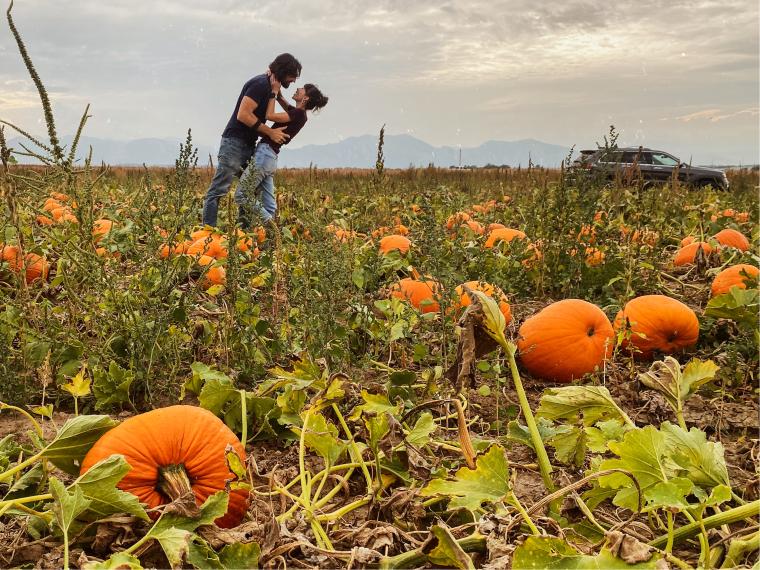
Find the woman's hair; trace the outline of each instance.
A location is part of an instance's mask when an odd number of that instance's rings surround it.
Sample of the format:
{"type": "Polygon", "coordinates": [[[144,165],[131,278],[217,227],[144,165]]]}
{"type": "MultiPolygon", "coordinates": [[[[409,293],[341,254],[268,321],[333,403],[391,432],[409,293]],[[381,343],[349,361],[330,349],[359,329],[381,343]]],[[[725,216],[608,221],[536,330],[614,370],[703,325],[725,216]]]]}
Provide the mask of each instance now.
{"type": "Polygon", "coordinates": [[[308,83],[304,85],[305,93],[308,98],[305,108],[308,110],[318,110],[327,105],[328,97],[322,94],[322,93],[316,85],[308,83]]]}
{"type": "Polygon", "coordinates": [[[294,56],[289,53],[284,53],[277,56],[269,66],[269,68],[278,81],[284,81],[287,76],[292,76],[299,77],[302,69],[302,65],[294,56]]]}

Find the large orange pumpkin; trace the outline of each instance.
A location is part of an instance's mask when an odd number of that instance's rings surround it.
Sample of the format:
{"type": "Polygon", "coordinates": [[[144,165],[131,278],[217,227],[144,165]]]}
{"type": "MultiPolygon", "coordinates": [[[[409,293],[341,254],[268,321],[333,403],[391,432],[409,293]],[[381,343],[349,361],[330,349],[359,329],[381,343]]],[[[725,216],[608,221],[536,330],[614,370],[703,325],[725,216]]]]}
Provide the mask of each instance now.
{"type": "Polygon", "coordinates": [[[438,312],[440,309],[438,298],[440,294],[440,284],[433,279],[419,280],[405,277],[391,287],[391,296],[409,301],[414,307],[424,313],[438,312]]]}
{"type": "Polygon", "coordinates": [[[387,235],[380,240],[379,247],[379,252],[386,255],[395,250],[402,254],[406,254],[409,250],[411,246],[411,241],[403,235],[392,234],[394,235],[387,235]]]}
{"type": "Polygon", "coordinates": [[[214,264],[216,260],[209,256],[203,255],[198,258],[198,264],[203,267],[210,266],[201,280],[202,287],[206,290],[215,285],[224,285],[226,282],[226,272],[225,268],[214,264]]]}
{"type": "Polygon", "coordinates": [[[14,272],[19,271],[23,263],[23,258],[19,246],[13,245],[6,245],[0,242],[0,254],[2,261],[7,264],[9,269],[14,272]]]}
{"type": "MultiPolygon", "coordinates": [[[[171,496],[175,490],[189,485],[199,506],[215,492],[223,491],[228,480],[234,480],[235,476],[230,472],[225,454],[227,447],[231,447],[241,460],[245,461],[244,449],[236,435],[210,411],[195,406],[177,405],[151,411],[128,419],[102,436],[85,456],[80,470],[82,475],[98,462],[115,454],[123,455],[131,469],[117,485],[119,489],[135,495],[150,508],[155,508],[177,498],[171,496]]],[[[215,521],[220,527],[231,528],[240,523],[248,507],[249,494],[247,490],[237,489],[230,492],[227,513],[215,521]]]]}
{"type": "Polygon", "coordinates": [[[526,234],[520,230],[509,228],[497,228],[490,232],[484,247],[491,248],[500,241],[509,242],[516,238],[521,239],[526,238],[526,234]]]}
{"type": "Polygon", "coordinates": [[[201,238],[195,241],[186,249],[185,254],[193,256],[208,256],[217,259],[223,259],[229,256],[227,248],[223,245],[221,236],[214,236],[210,239],[208,238],[201,238]]]}
{"type": "Polygon", "coordinates": [[[744,289],[747,289],[746,279],[757,279],[759,272],[757,267],[747,264],[740,264],[731,266],[718,273],[713,281],[711,288],[711,296],[715,296],[727,293],[734,286],[744,289]]]}
{"type": "Polygon", "coordinates": [[[595,305],[580,299],[566,299],[550,305],[525,321],[519,330],[518,347],[521,363],[534,377],[566,383],[592,372],[601,365],[610,356],[613,345],[614,333],[609,320],[602,310],[595,305]]]}
{"type": "Polygon", "coordinates": [[[448,217],[446,223],[446,227],[449,231],[455,228],[455,227],[464,223],[471,219],[470,215],[466,212],[460,212],[455,213],[448,217]]]}
{"type": "Polygon", "coordinates": [[[707,242],[692,242],[680,249],[677,253],[674,259],[674,266],[682,266],[694,263],[696,260],[700,248],[705,256],[709,256],[713,249],[707,242]]]}
{"type": "Polygon", "coordinates": [[[455,290],[459,298],[456,307],[458,309],[463,309],[471,304],[471,299],[464,289],[465,286],[474,291],[481,291],[495,300],[498,304],[500,310],[504,317],[507,325],[512,320],[511,309],[506,296],[501,289],[483,281],[469,281],[461,285],[457,286],[455,290]]]}
{"type": "Polygon", "coordinates": [[[665,354],[679,352],[697,343],[699,332],[699,322],[693,310],[678,300],[662,295],[648,295],[631,299],[617,315],[614,322],[615,331],[629,330],[630,336],[622,341],[621,347],[630,350],[635,356],[645,359],[651,358],[656,351],[665,354]]]}
{"type": "Polygon", "coordinates": [[[732,229],[724,229],[713,236],[721,245],[738,249],[742,251],[747,251],[750,246],[748,239],[739,231],[732,229]]]}
{"type": "Polygon", "coordinates": [[[94,238],[95,243],[97,243],[106,235],[112,230],[113,226],[113,221],[108,219],[98,219],[93,222],[92,234],[94,238]]]}
{"type": "Polygon", "coordinates": [[[49,263],[42,257],[34,253],[30,253],[25,256],[25,278],[27,283],[31,283],[39,279],[46,280],[49,272],[49,263]]]}

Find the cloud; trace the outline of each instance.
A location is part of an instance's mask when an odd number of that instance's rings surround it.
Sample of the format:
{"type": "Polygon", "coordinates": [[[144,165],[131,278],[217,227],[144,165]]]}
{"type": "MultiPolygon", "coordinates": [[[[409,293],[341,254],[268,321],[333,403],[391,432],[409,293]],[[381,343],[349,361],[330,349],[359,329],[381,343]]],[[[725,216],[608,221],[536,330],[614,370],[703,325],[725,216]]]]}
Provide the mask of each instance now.
{"type": "MultiPolygon", "coordinates": [[[[760,115],[760,108],[756,107],[752,107],[733,112],[729,112],[723,113],[721,109],[707,109],[680,116],[674,118],[674,120],[686,123],[696,120],[708,120],[713,123],[716,122],[745,115],[755,116],[760,115]]],[[[660,119],[664,120],[668,119],[660,119]]]]}

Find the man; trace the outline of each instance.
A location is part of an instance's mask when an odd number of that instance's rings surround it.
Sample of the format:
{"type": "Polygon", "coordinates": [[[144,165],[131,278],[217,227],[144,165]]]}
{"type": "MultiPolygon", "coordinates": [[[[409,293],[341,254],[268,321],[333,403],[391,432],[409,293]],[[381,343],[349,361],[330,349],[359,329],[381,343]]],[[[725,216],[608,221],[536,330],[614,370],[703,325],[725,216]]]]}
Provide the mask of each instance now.
{"type": "Polygon", "coordinates": [[[272,89],[271,83],[275,80],[286,88],[300,76],[302,67],[299,61],[288,52],[277,56],[269,66],[268,72],[254,77],[244,84],[231,117],[222,135],[219,151],[216,171],[204,200],[202,221],[204,225],[216,226],[219,200],[228,193],[234,177],[239,177],[252,157],[258,135],[265,135],[278,144],[284,143],[289,137],[284,131],[285,127],[273,129],[265,125],[267,107],[270,98],[275,98],[276,94],[272,89]]]}

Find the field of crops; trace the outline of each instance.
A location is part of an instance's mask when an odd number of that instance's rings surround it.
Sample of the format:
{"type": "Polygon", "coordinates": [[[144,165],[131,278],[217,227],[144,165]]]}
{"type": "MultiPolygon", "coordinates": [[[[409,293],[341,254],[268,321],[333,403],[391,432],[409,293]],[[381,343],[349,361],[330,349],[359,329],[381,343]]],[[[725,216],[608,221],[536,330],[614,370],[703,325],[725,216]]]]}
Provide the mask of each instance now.
{"type": "Polygon", "coordinates": [[[201,200],[213,171],[197,165],[189,143],[172,169],[109,169],[54,160],[45,169],[3,163],[0,285],[0,494],[0,553],[2,566],[112,568],[166,567],[231,568],[273,567],[640,568],[733,567],[757,562],[758,532],[757,278],[758,172],[734,169],[729,192],[669,186],[643,190],[621,178],[615,185],[543,168],[472,171],[282,171],[278,173],[279,231],[235,232],[234,203],[223,203],[219,232],[198,226],[201,200]]]}

